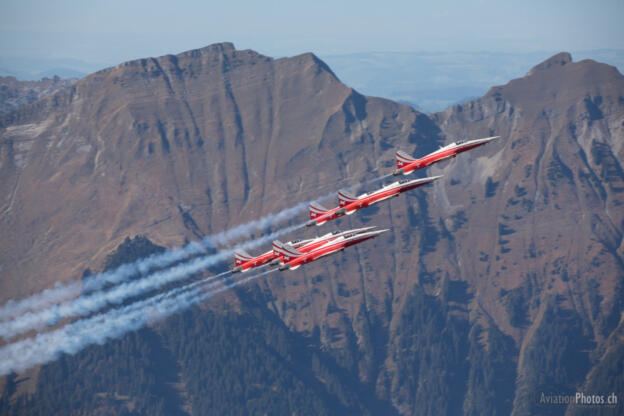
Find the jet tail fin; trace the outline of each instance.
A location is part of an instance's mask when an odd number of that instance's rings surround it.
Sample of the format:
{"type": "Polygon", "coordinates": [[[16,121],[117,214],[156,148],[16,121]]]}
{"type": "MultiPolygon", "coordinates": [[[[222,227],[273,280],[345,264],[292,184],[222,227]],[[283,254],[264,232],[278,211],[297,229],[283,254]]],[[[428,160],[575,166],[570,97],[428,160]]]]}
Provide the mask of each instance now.
{"type": "Polygon", "coordinates": [[[344,207],[350,203],[357,201],[357,197],[345,190],[341,190],[339,191],[338,192],[338,198],[340,207],[344,207]]]}
{"type": "Polygon", "coordinates": [[[273,246],[274,254],[280,256],[286,262],[292,259],[300,256],[303,254],[289,244],[280,242],[279,240],[273,241],[273,246]]]}
{"type": "Polygon", "coordinates": [[[237,249],[234,251],[235,257],[235,265],[237,266],[247,261],[252,259],[252,256],[251,256],[245,251],[241,249],[237,249]]]}
{"type": "Polygon", "coordinates": [[[411,163],[417,161],[405,152],[398,150],[395,155],[397,165],[397,169],[401,169],[404,166],[411,163]]]}
{"type": "Polygon", "coordinates": [[[283,247],[283,243],[282,242],[278,240],[274,240],[272,244],[273,252],[274,255],[278,257],[281,257],[281,248],[283,247]]]}
{"type": "Polygon", "coordinates": [[[329,211],[329,210],[323,207],[323,206],[316,202],[312,202],[309,206],[309,211],[310,219],[313,220],[329,211]]]}

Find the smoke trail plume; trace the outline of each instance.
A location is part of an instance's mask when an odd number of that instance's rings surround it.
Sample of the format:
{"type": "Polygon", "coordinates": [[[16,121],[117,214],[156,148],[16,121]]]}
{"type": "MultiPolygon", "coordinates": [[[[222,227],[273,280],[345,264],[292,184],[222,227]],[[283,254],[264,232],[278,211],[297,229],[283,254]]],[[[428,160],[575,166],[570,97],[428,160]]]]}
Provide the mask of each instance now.
{"type": "Polygon", "coordinates": [[[238,238],[247,236],[256,231],[280,224],[282,222],[290,219],[306,209],[309,203],[327,198],[326,195],[315,199],[299,203],[294,206],[235,227],[231,229],[206,237],[200,242],[192,242],[183,247],[176,248],[159,254],[155,254],[131,263],[125,264],[113,270],[87,277],[82,283],[75,281],[63,284],[58,282],[54,287],[19,301],[10,300],[0,308],[0,321],[9,320],[26,312],[48,307],[61,301],[75,297],[81,292],[87,292],[99,290],[109,284],[117,284],[124,281],[133,276],[146,274],[152,270],[162,268],[195,255],[206,253],[206,245],[225,245],[238,238]]]}
{"type": "Polygon", "coordinates": [[[305,211],[312,201],[306,201],[289,208],[283,210],[275,214],[272,214],[264,217],[235,227],[223,232],[211,236],[205,237],[202,241],[203,244],[224,245],[235,239],[248,236],[251,232],[268,228],[290,219],[301,212],[305,211]]]}
{"type": "MultiPolygon", "coordinates": [[[[304,223],[281,229],[269,234],[241,244],[231,249],[222,250],[215,254],[196,258],[192,260],[158,272],[153,273],[137,280],[120,284],[108,290],[94,292],[43,310],[25,313],[13,320],[0,323],[0,336],[6,340],[31,330],[39,330],[64,318],[75,316],[84,316],[98,311],[110,305],[119,304],[125,300],[151,291],[170,283],[184,279],[232,257],[236,248],[251,249],[272,241],[282,235],[303,227],[304,223]]],[[[220,277],[230,272],[224,272],[212,278],[220,277]]]]}
{"type": "Polygon", "coordinates": [[[22,300],[16,301],[11,299],[4,305],[0,309],[0,320],[8,320],[30,310],[35,310],[38,306],[45,307],[72,297],[79,295],[81,291],[81,284],[75,280],[66,284],[58,283],[52,288],[47,289],[22,300]]]}
{"type": "Polygon", "coordinates": [[[19,341],[0,348],[0,376],[7,375],[13,371],[20,372],[37,365],[43,364],[56,359],[63,353],[74,354],[89,345],[96,344],[102,344],[108,340],[120,337],[130,331],[136,330],[154,321],[159,320],[178,312],[219,293],[276,271],[272,269],[206,292],[204,290],[228,280],[214,282],[206,287],[195,287],[206,281],[199,281],[173,290],[169,292],[91,317],[80,320],[53,331],[40,334],[35,337],[19,341]]]}

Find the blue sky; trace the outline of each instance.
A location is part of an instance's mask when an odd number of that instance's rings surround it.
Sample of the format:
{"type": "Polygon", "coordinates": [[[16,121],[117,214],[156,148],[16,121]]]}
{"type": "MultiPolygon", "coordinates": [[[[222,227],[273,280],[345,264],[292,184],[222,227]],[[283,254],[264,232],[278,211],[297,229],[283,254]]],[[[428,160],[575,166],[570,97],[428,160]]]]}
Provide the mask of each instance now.
{"type": "Polygon", "coordinates": [[[70,58],[111,65],[129,59],[175,53],[222,41],[233,41],[238,49],[250,48],[271,56],[287,56],[309,51],[322,55],[374,51],[472,51],[513,52],[603,49],[624,49],[624,32],[621,22],[624,17],[624,0],[609,0],[590,2],[586,0],[506,1],[501,0],[392,1],[332,1],[322,0],[302,2],[269,0],[263,1],[230,1],[226,2],[141,0],[81,1],[2,0],[0,7],[0,57],[70,58]]]}

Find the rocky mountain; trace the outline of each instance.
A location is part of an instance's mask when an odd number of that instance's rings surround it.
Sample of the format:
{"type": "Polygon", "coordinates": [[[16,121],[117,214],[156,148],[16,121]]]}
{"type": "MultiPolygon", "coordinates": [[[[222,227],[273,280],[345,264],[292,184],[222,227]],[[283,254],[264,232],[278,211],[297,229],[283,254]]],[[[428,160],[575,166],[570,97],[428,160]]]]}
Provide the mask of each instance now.
{"type": "Polygon", "coordinates": [[[77,80],[73,79],[62,79],[57,76],[52,76],[51,78],[45,77],[38,81],[20,81],[10,75],[5,77],[0,77],[0,115],[8,113],[56,92],[73,84],[77,80]]]}
{"type": "Polygon", "coordinates": [[[518,352],[514,410],[532,412],[530,397],[545,386],[552,390],[573,392],[590,390],[597,380],[606,381],[610,376],[603,371],[621,350],[619,334],[621,330],[623,260],[624,176],[622,171],[624,126],[624,77],[613,67],[588,60],[573,63],[570,54],[560,53],[534,67],[525,77],[491,89],[484,97],[435,115],[433,119],[448,137],[480,135],[494,132],[506,138],[506,150],[491,158],[470,161],[468,157],[447,168],[444,173],[461,181],[456,191],[437,187],[436,204],[447,218],[460,215],[464,222],[454,235],[455,242],[451,253],[459,264],[471,264],[459,273],[475,291],[474,319],[483,327],[495,326],[513,339],[518,352]],[[477,209],[462,202],[478,196],[477,209]],[[555,351],[561,352],[552,362],[545,358],[555,351]]]}
{"type": "Polygon", "coordinates": [[[94,409],[135,409],[140,413],[198,413],[228,402],[230,412],[255,411],[327,413],[470,414],[527,414],[584,411],[572,406],[542,406],[534,398],[542,392],[568,394],[578,391],[620,391],[624,381],[616,366],[624,360],[621,320],[624,270],[622,236],[624,175],[621,164],[624,139],[624,78],[615,68],[591,61],[572,62],[570,54],[559,54],[534,67],[526,76],[490,90],[484,97],[430,116],[388,100],[364,96],[342,84],[324,63],[311,54],[276,60],[223,43],[173,56],[135,60],[92,74],[68,88],[0,118],[0,255],[2,300],[44,289],[56,281],[78,278],[86,268],[101,270],[108,255],[129,236],[143,235],[158,246],[171,247],[391,171],[396,148],[421,156],[456,138],[501,135],[504,139],[427,170],[446,177],[435,184],[302,235],[372,224],[392,229],[382,237],[291,273],[275,275],[205,305],[151,328],[42,367],[41,372],[8,378],[4,385],[5,410],[59,407],[64,393],[79,385],[82,405],[66,411],[82,414],[94,409]],[[220,354],[235,347],[247,365],[220,354]],[[168,397],[175,411],[159,406],[153,397],[168,397]],[[140,388],[129,374],[138,374],[150,381],[140,388]],[[244,382],[222,376],[235,368],[244,382]],[[263,390],[260,372],[275,381],[263,390]],[[90,376],[95,371],[103,372],[104,386],[90,376]],[[204,391],[207,382],[222,394],[204,391]],[[159,373],[157,362],[171,365],[159,373]],[[102,362],[119,363],[104,370],[102,362]],[[126,367],[129,357],[141,358],[126,367]]]}

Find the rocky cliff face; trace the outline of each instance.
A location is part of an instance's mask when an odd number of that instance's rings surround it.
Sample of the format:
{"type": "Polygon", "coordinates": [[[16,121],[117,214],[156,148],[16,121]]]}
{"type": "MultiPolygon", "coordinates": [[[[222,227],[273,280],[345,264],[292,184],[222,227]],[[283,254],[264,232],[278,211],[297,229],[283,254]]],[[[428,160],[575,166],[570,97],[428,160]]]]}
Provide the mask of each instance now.
{"type": "Polygon", "coordinates": [[[296,271],[261,281],[255,296],[267,316],[277,317],[289,330],[319,344],[346,377],[330,383],[321,369],[313,375],[329,386],[351,383],[402,414],[536,413],[533,397],[542,385],[563,393],[582,388],[606,388],[618,382],[607,375],[622,354],[621,328],[623,262],[622,227],[624,79],[615,68],[591,61],[573,62],[568,54],[560,54],[535,67],[525,77],[491,89],[484,97],[429,117],[391,101],[361,95],[342,84],[325,64],[310,54],[275,60],[250,51],[238,51],[230,44],[219,44],[177,55],[133,61],[90,75],[69,88],[0,119],[0,236],[1,292],[4,299],[77,277],[87,267],[98,270],[106,256],[128,236],[142,234],[163,247],[176,245],[391,171],[396,148],[421,156],[456,138],[501,135],[503,140],[461,155],[444,165],[431,167],[426,174],[445,174],[445,180],[324,226],[323,230],[373,225],[392,228],[382,237],[296,271]]]}
{"type": "Polygon", "coordinates": [[[493,133],[503,136],[506,148],[492,157],[473,160],[465,158],[443,170],[448,176],[458,178],[460,183],[453,188],[437,188],[434,202],[447,217],[461,214],[467,223],[456,232],[453,257],[466,266],[460,273],[475,291],[474,319],[484,326],[494,325],[513,338],[517,347],[517,381],[514,410],[528,409],[530,391],[540,385],[563,390],[583,385],[588,369],[609,354],[604,350],[619,331],[622,308],[623,247],[624,177],[621,164],[624,118],[624,77],[613,67],[591,61],[572,62],[569,54],[561,53],[534,67],[525,77],[492,89],[482,98],[437,114],[433,118],[448,137],[487,135],[493,133]],[[563,356],[555,363],[544,362],[545,344],[562,343],[563,356]],[[565,361],[571,368],[567,374],[557,374],[556,370],[565,361]],[[468,208],[464,203],[470,198],[478,200],[468,208]]]}

